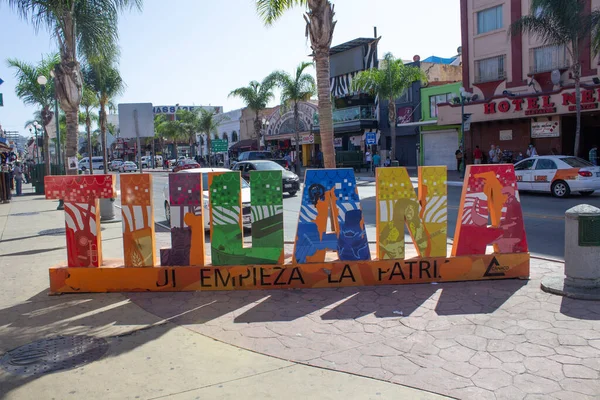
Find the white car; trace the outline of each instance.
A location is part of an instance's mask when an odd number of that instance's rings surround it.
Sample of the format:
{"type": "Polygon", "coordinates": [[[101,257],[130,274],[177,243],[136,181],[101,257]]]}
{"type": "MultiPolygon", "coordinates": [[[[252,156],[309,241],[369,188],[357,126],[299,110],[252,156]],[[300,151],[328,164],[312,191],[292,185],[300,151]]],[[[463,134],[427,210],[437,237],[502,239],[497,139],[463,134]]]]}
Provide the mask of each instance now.
{"type": "Polygon", "coordinates": [[[127,161],[125,162],[119,166],[119,171],[122,172],[136,172],[138,169],[137,165],[133,162],[129,161],[127,161]]]}
{"type": "Polygon", "coordinates": [[[523,191],[547,192],[557,197],[563,198],[569,196],[573,192],[577,192],[584,196],[588,196],[600,189],[600,167],[595,166],[589,162],[580,158],[572,156],[557,156],[538,156],[525,159],[515,164],[515,172],[518,184],[518,190],[523,191]]]}
{"type": "MultiPolygon", "coordinates": [[[[209,196],[208,187],[208,172],[231,172],[230,170],[223,168],[195,168],[178,171],[177,174],[184,173],[202,173],[203,200],[204,228],[207,232],[210,228],[209,196]]],[[[251,204],[250,185],[243,179],[241,179],[242,214],[244,228],[251,228],[251,204]]],[[[169,186],[168,181],[163,190],[165,217],[170,226],[171,220],[169,186]]]]}
{"type": "Polygon", "coordinates": [[[109,165],[109,170],[114,171],[118,171],[119,167],[124,163],[123,160],[113,160],[109,165]]]}

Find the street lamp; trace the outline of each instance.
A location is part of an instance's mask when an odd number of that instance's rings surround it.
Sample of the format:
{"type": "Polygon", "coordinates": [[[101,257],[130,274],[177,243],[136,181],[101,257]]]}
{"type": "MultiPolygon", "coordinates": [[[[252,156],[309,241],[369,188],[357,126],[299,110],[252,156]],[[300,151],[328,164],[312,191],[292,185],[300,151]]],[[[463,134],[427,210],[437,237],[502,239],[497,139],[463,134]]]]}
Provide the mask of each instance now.
{"type": "Polygon", "coordinates": [[[268,130],[269,124],[270,126],[270,121],[264,118],[262,120],[262,127],[264,132],[261,138],[260,143],[261,147],[265,147],[265,143],[264,138],[268,130]]]}
{"type": "MultiPolygon", "coordinates": [[[[56,152],[59,175],[61,172],[61,156],[60,149],[61,145],[60,130],[59,116],[58,109],[58,102],[56,94],[56,86],[55,75],[53,70],[51,70],[50,73],[51,78],[53,78],[54,88],[52,95],[54,102],[54,115],[56,127],[56,152]]],[[[40,75],[37,79],[38,84],[39,84],[43,87],[48,84],[48,80],[46,76],[40,75]]]]}
{"type": "Polygon", "coordinates": [[[40,130],[43,128],[42,127],[36,120],[33,124],[35,133],[35,138],[36,142],[35,143],[36,159],[36,163],[39,164],[40,162],[39,146],[38,137],[38,130],[40,130]]]}
{"type": "Polygon", "coordinates": [[[461,107],[461,147],[462,155],[461,170],[459,171],[461,174],[461,179],[464,178],[466,167],[465,142],[465,120],[471,115],[465,115],[464,111],[464,107],[465,103],[476,100],[477,96],[472,93],[467,91],[462,85],[459,90],[460,93],[459,96],[461,107]]]}

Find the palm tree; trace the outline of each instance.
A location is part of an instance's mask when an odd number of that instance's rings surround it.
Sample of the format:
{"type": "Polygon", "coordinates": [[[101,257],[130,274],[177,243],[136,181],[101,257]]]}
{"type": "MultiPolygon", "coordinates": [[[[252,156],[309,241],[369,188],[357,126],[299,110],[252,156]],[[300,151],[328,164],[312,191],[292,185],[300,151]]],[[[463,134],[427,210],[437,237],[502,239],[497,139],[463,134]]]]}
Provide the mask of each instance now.
{"type": "Polygon", "coordinates": [[[211,135],[217,135],[218,126],[228,117],[222,116],[218,116],[213,109],[213,111],[209,111],[200,107],[199,116],[199,122],[198,126],[199,130],[199,133],[204,134],[207,139],[208,153],[208,159],[209,165],[212,165],[211,158],[211,135]]]}
{"type": "Polygon", "coordinates": [[[303,16],[307,24],[306,29],[306,36],[310,38],[316,69],[320,126],[320,133],[323,151],[325,168],[335,168],[335,152],[333,140],[334,132],[333,127],[332,104],[330,94],[330,71],[329,54],[334,30],[336,23],[333,19],[335,14],[333,4],[328,0],[256,0],[257,10],[266,25],[271,25],[288,10],[296,6],[301,6],[309,11],[303,16]]]}
{"type": "Polygon", "coordinates": [[[273,89],[276,83],[272,76],[269,76],[260,83],[256,81],[251,81],[248,86],[235,89],[229,95],[229,97],[237,97],[243,100],[247,107],[255,112],[254,128],[254,132],[257,142],[258,149],[261,149],[261,133],[262,125],[260,117],[260,112],[267,108],[268,103],[274,98],[273,89]]]}
{"type": "Polygon", "coordinates": [[[600,11],[596,10],[590,13],[585,11],[585,0],[532,0],[530,14],[522,17],[510,26],[509,35],[519,35],[526,33],[540,39],[547,45],[564,45],[568,52],[571,60],[570,70],[575,84],[576,98],[576,127],[574,149],[574,155],[578,157],[580,150],[581,106],[581,91],[580,87],[581,69],[580,59],[584,47],[582,43],[593,35],[594,39],[594,53],[597,54],[600,47],[600,11]]]}
{"type": "Polygon", "coordinates": [[[89,165],[90,174],[93,174],[92,159],[93,154],[92,147],[92,135],[91,126],[92,120],[97,120],[98,117],[93,112],[94,109],[98,107],[98,100],[94,92],[90,87],[86,81],[84,84],[83,92],[81,100],[81,106],[83,113],[84,117],[84,121],[86,128],[88,149],[89,165]]]}
{"type": "Polygon", "coordinates": [[[300,144],[299,129],[299,116],[298,103],[301,101],[307,101],[316,94],[316,85],[313,76],[303,72],[309,67],[314,64],[303,61],[297,68],[294,76],[284,71],[277,71],[270,75],[281,89],[281,104],[284,109],[291,104],[293,105],[294,115],[295,136],[296,146],[296,170],[299,174],[300,168],[300,152],[299,148],[300,144]]]}
{"type": "Polygon", "coordinates": [[[43,141],[43,146],[46,175],[50,175],[49,138],[47,127],[52,121],[53,113],[51,109],[53,102],[54,88],[49,85],[40,85],[37,78],[41,76],[49,77],[50,73],[59,62],[58,54],[43,56],[41,61],[36,65],[14,59],[7,59],[8,66],[16,69],[17,84],[15,88],[16,95],[27,105],[35,105],[41,107],[41,124],[44,128],[43,141]]]}
{"type": "MultiPolygon", "coordinates": [[[[83,83],[78,55],[90,58],[96,57],[110,59],[110,55],[115,53],[118,36],[118,13],[129,8],[141,9],[142,0],[5,0],[23,19],[31,21],[35,29],[44,27],[56,37],[61,60],[59,64],[54,68],[55,78],[56,95],[67,117],[66,152],[66,157],[73,157],[77,154],[78,118],[78,113],[83,93],[83,83]]],[[[76,170],[67,169],[67,173],[77,174],[76,170]]]]}
{"type": "Polygon", "coordinates": [[[106,174],[108,170],[108,157],[106,136],[107,128],[107,114],[106,109],[109,102],[115,97],[123,93],[124,87],[124,83],[118,71],[114,65],[114,60],[95,59],[83,70],[84,80],[89,82],[90,87],[95,93],[97,97],[99,106],[99,121],[103,154],[103,161],[104,173],[106,174]]]}
{"type": "Polygon", "coordinates": [[[418,67],[404,65],[401,59],[395,59],[392,53],[386,53],[379,69],[372,69],[359,72],[353,80],[352,85],[354,91],[362,91],[370,93],[372,95],[378,95],[380,99],[388,99],[389,103],[388,108],[388,118],[390,125],[390,133],[392,138],[391,159],[396,160],[396,107],[395,100],[399,97],[417,81],[427,82],[427,75],[418,67]]]}

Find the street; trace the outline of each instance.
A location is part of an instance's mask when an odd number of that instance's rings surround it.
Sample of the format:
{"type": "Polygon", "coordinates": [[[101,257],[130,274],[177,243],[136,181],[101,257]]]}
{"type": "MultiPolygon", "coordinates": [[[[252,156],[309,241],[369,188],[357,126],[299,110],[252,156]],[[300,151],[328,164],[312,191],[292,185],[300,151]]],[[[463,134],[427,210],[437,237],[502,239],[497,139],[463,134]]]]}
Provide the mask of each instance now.
{"type": "MultiPolygon", "coordinates": [[[[564,212],[573,206],[584,203],[600,207],[600,192],[585,198],[578,195],[573,195],[566,199],[555,198],[550,195],[523,192],[521,197],[528,242],[530,251],[533,255],[562,260],[564,256],[564,212]]],[[[359,182],[359,191],[369,242],[375,242],[375,221],[376,217],[375,198],[375,182],[359,182]]],[[[286,242],[293,242],[296,234],[296,227],[300,205],[301,193],[293,197],[284,194],[284,238],[286,242]]],[[[167,225],[165,219],[163,189],[168,179],[168,173],[153,173],[153,185],[155,212],[155,220],[158,225],[157,229],[166,231],[167,225]]],[[[448,240],[453,239],[462,188],[454,186],[448,186],[448,240]]],[[[405,233],[407,244],[411,241],[407,231],[405,233]]]]}

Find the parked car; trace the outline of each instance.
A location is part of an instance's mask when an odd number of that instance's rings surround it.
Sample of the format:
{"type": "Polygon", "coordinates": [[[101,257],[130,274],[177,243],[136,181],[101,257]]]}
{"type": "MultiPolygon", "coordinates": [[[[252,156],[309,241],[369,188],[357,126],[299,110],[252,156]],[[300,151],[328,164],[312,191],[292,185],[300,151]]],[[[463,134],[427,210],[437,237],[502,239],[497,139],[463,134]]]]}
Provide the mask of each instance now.
{"type": "Polygon", "coordinates": [[[124,163],[124,161],[120,159],[115,159],[114,161],[113,159],[109,165],[109,170],[114,171],[118,171],[120,166],[124,163]]]}
{"type": "Polygon", "coordinates": [[[128,172],[136,172],[138,169],[137,165],[133,162],[129,161],[125,161],[119,168],[119,172],[123,172],[121,173],[128,172]]]}
{"type": "MultiPolygon", "coordinates": [[[[210,172],[230,172],[230,170],[222,168],[197,168],[193,169],[187,169],[179,171],[178,173],[201,173],[202,175],[203,200],[204,214],[204,229],[209,230],[210,226],[208,174],[210,172]]],[[[251,205],[250,188],[249,183],[242,179],[241,184],[242,212],[242,220],[244,228],[251,229],[251,205]]],[[[170,226],[171,216],[170,203],[169,186],[168,181],[163,188],[164,206],[166,219],[170,226]]]]}
{"type": "MultiPolygon", "coordinates": [[[[95,156],[93,157],[92,158],[92,168],[95,169],[103,169],[103,157],[99,156],[95,156]]],[[[88,157],[84,157],[79,161],[78,168],[83,171],[85,171],[90,168],[89,163],[89,159],[88,157]]]]}
{"type": "Polygon", "coordinates": [[[142,168],[147,168],[152,167],[152,157],[150,156],[142,156],[141,161],[142,159],[142,168]]]}
{"type": "Polygon", "coordinates": [[[515,172],[518,184],[517,184],[519,191],[527,191],[548,192],[556,197],[563,198],[569,196],[571,192],[577,192],[584,196],[588,196],[600,189],[600,167],[595,166],[589,162],[577,157],[556,155],[558,156],[538,156],[525,159],[515,165],[515,172]]]}
{"type": "Polygon", "coordinates": [[[299,177],[292,172],[284,168],[276,162],[268,160],[254,160],[250,161],[237,162],[232,168],[232,170],[241,172],[242,178],[250,182],[250,171],[282,171],[282,192],[287,192],[290,196],[294,196],[300,189],[299,177]]]}
{"type": "Polygon", "coordinates": [[[184,160],[179,160],[174,166],[172,170],[174,172],[178,172],[182,170],[190,169],[201,168],[200,164],[199,164],[195,161],[191,159],[182,159],[184,160]]]}
{"type": "Polygon", "coordinates": [[[273,159],[273,154],[269,151],[245,151],[247,152],[243,152],[238,156],[237,160],[238,162],[242,161],[257,160],[269,160],[273,159]]]}

